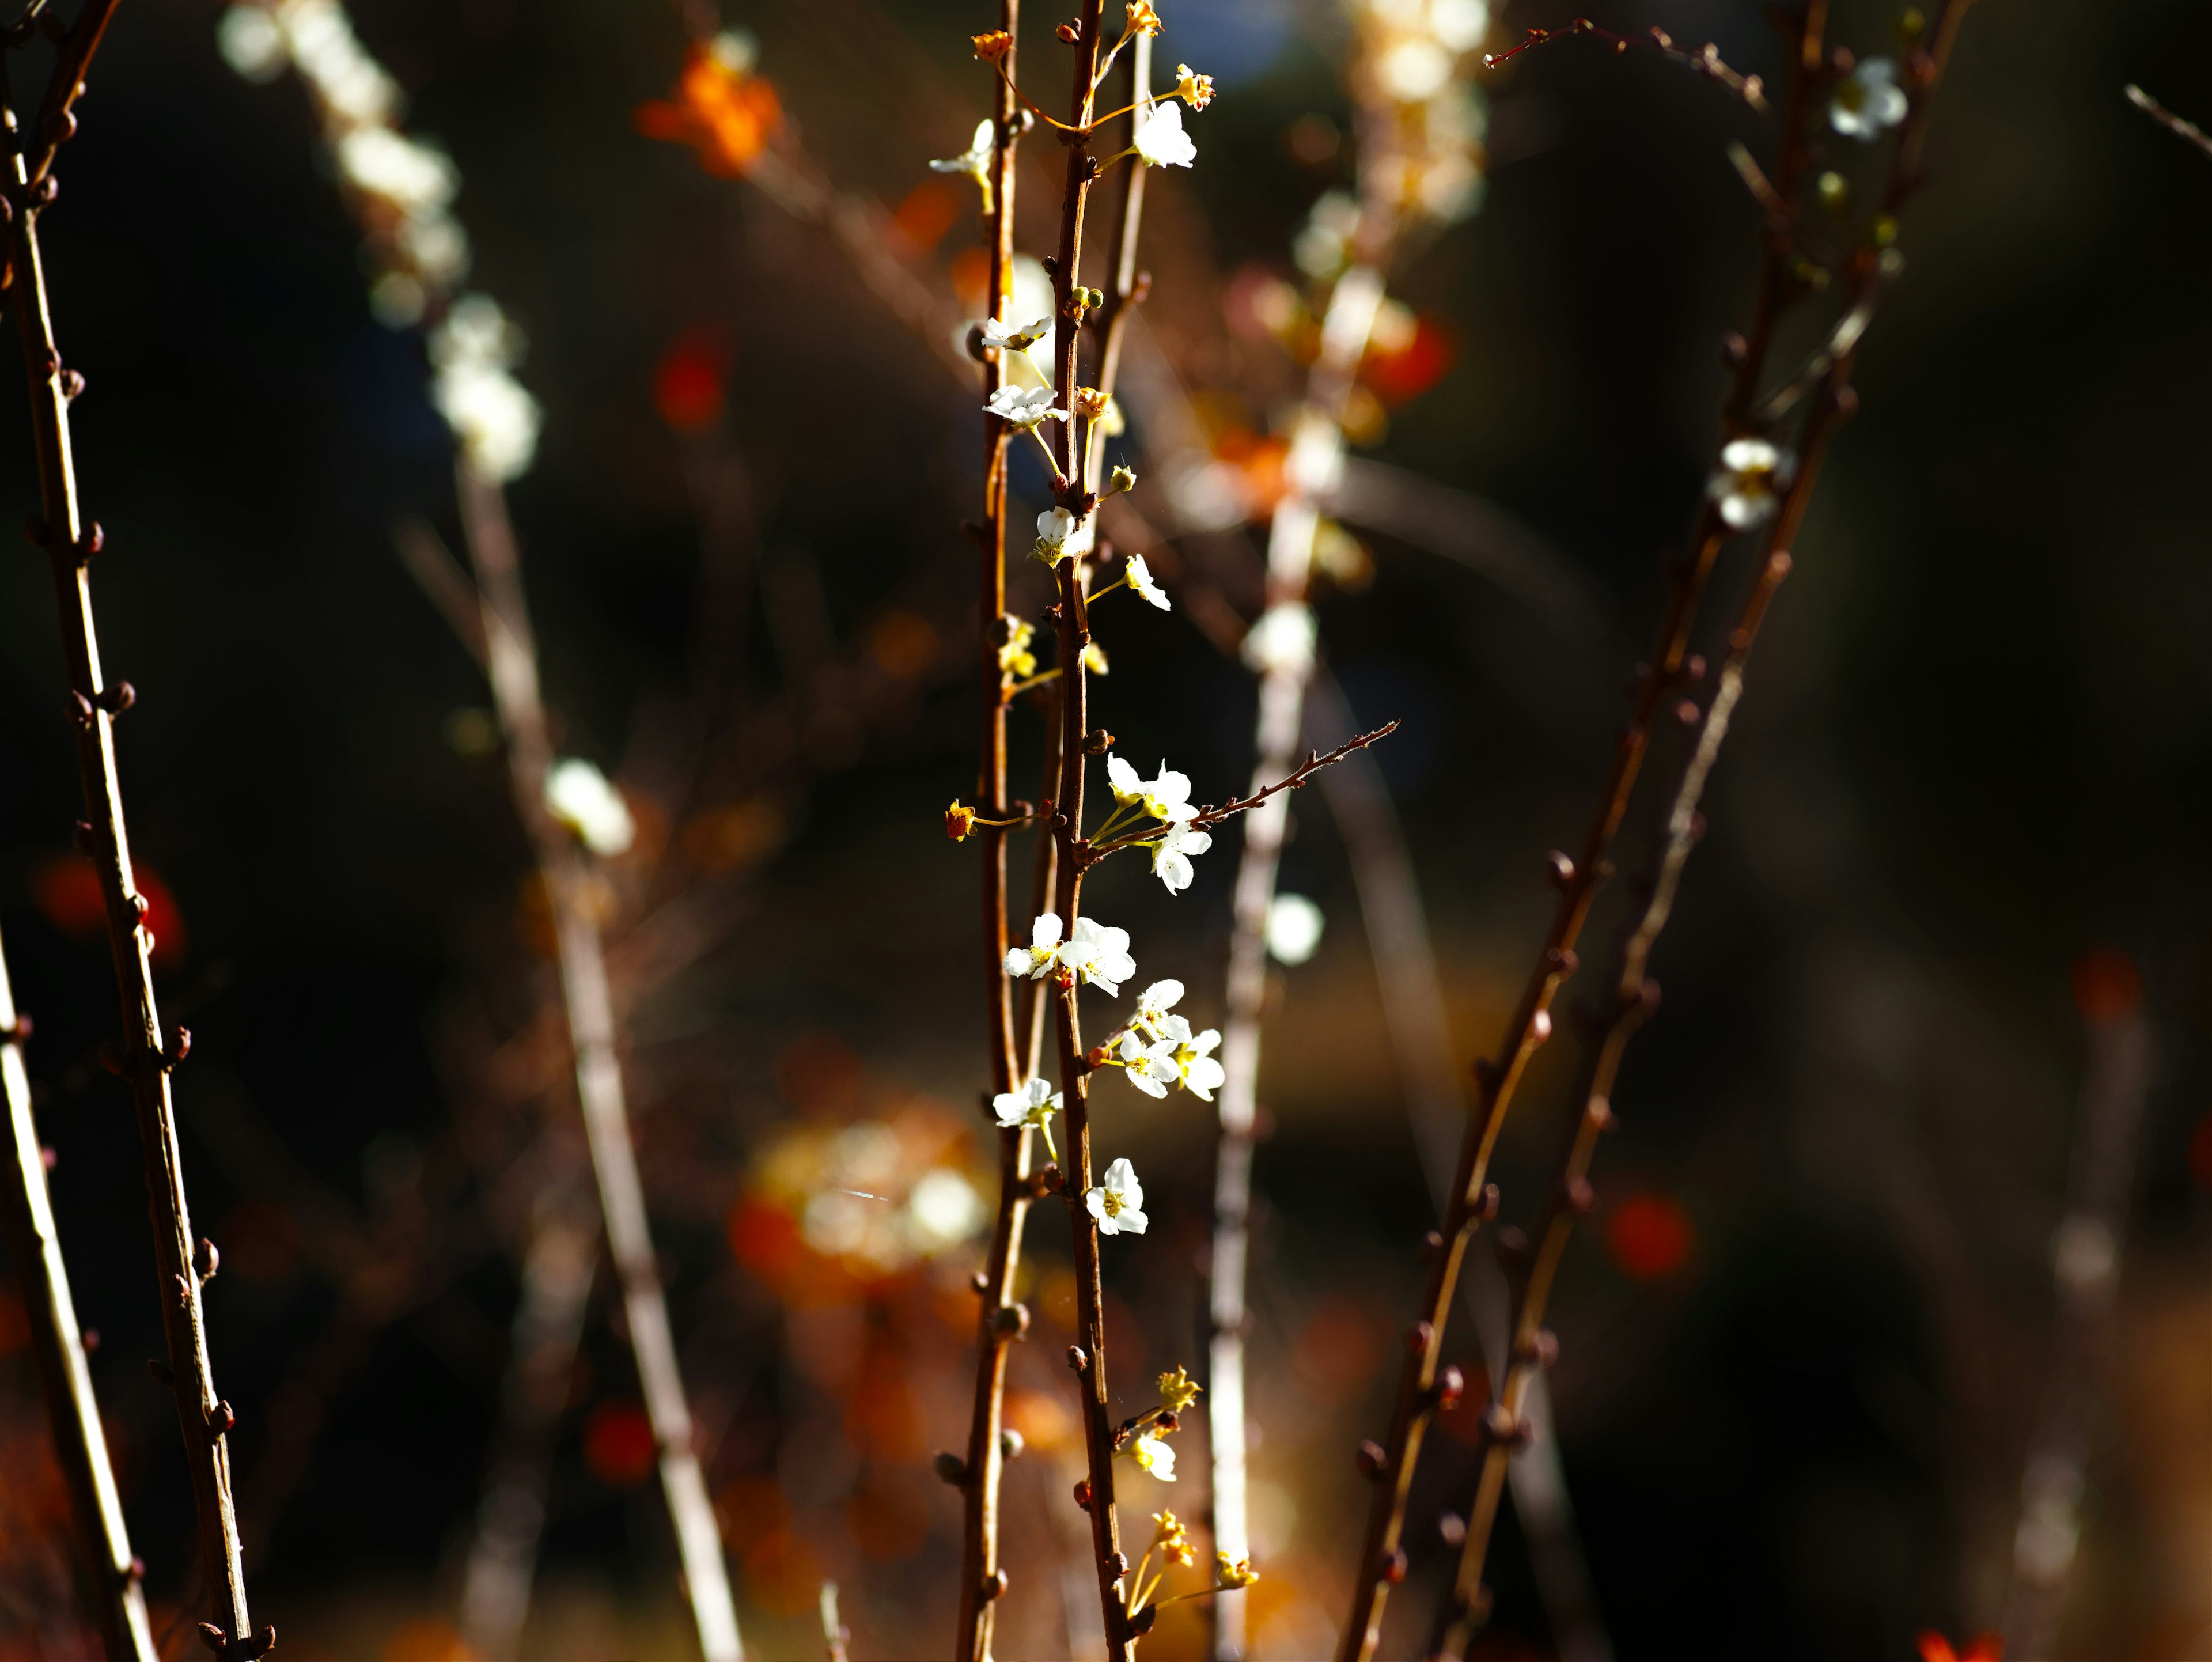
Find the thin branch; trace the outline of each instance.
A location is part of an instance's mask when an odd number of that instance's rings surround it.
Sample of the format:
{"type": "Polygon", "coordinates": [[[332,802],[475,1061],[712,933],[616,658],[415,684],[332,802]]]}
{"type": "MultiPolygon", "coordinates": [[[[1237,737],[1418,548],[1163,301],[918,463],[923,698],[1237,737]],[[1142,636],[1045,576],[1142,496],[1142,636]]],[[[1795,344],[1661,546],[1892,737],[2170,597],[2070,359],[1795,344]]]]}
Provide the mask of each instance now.
{"type": "MultiPolygon", "coordinates": [[[[1764,556],[1729,640],[1729,652],[1696,740],[1672,793],[1645,905],[1620,942],[1608,981],[1612,1007],[1583,1062],[1573,1098],[1579,1106],[1527,1275],[1516,1300],[1510,1367],[1483,1425],[1484,1453],[1453,1592],[1440,1615],[1431,1653],[1446,1662],[1458,1662],[1488,1611],[1483,1573],[1509,1461],[1531,1431],[1523,1411],[1534,1374],[1556,1355],[1557,1342],[1543,1328],[1548,1299],[1573,1224],[1593,1203],[1588,1174],[1600,1135],[1617,1123],[1613,1107],[1619,1069],[1630,1041],[1658,1006],[1658,986],[1647,975],[1650,955],[1673,911],[1689,855],[1704,832],[1703,796],[1742,692],[1746,667],[1777,591],[1792,568],[1791,554],[1835,432],[1857,409],[1850,379],[1863,324],[1847,348],[1834,353],[1800,435],[1798,469],[1765,536],[1764,556]]],[[[1917,159],[1951,45],[1970,0],[1950,0],[1937,24],[1935,50],[1915,64],[1912,98],[1892,157],[1882,210],[1892,217],[1918,184],[1917,159]]],[[[1854,259],[1848,316],[1871,302],[1892,267],[1868,248],[1854,259]]]]}
{"type": "MultiPolygon", "coordinates": [[[[1358,735],[1324,754],[1313,752],[1285,775],[1256,789],[1251,795],[1217,807],[1206,807],[1182,825],[1191,829],[1206,829],[1255,808],[1285,791],[1302,788],[1314,775],[1395,731],[1400,723],[1395,719],[1377,728],[1358,735]]],[[[1158,826],[1151,831],[1134,832],[1094,845],[1083,844],[1080,855],[1086,864],[1127,848],[1157,839],[1158,826]]]]}
{"type": "MultiPolygon", "coordinates": [[[[53,151],[76,126],[73,118],[42,128],[36,176],[23,149],[15,149],[4,199],[15,306],[32,405],[43,517],[35,538],[48,551],[60,613],[86,814],[77,841],[99,876],[124,1029],[112,1062],[131,1085],[145,1166],[169,1370],[195,1500],[201,1564],[215,1620],[202,1629],[224,1662],[258,1657],[274,1645],[274,1629],[252,1628],[233,1497],[228,1434],[235,1418],[214,1387],[201,1288],[215,1271],[214,1251],[192,1235],[168,1075],[189,1049],[183,1029],[164,1033],[152,980],[145,904],[135,883],[117,766],[112,721],[132,697],[127,683],[109,683],[101,671],[88,568],[102,539],[82,519],[70,444],[69,405],[82,380],[65,369],[55,340],[37,226],[52,192],[53,151]]],[[[40,109],[69,114],[114,0],[92,0],[69,37],[40,109]]],[[[0,87],[8,132],[19,132],[4,84],[0,87]]]]}
{"type": "Polygon", "coordinates": [[[2123,90],[2127,100],[2147,116],[2209,157],[2212,157],[2212,137],[2196,124],[2172,113],[2136,85],[2130,83],[2123,90]]]}
{"type": "Polygon", "coordinates": [[[1761,76],[1740,75],[1720,58],[1717,47],[1710,41],[1692,51],[1680,50],[1666,31],[1655,25],[1644,35],[1628,36],[1597,27],[1586,18],[1577,18],[1564,30],[1530,29],[1522,43],[1502,53],[1485,55],[1485,67],[1495,68],[1534,47],[1571,38],[1591,38],[1607,44],[1619,54],[1632,48],[1647,49],[1724,87],[1747,107],[1763,115],[1771,114],[1761,76]]]}
{"type": "Polygon", "coordinates": [[[15,1007],[4,959],[0,959],[0,1087],[4,1087],[10,1136],[6,1180],[0,1187],[0,1231],[4,1231],[14,1279],[28,1318],[30,1343],[46,1400],[54,1448],[64,1480],[86,1593],[110,1662],[154,1662],[156,1655],[143,1592],[143,1568],[132,1552],[116,1485],[48,1192],[46,1154],[38,1139],[22,1049],[31,1025],[15,1007]]]}

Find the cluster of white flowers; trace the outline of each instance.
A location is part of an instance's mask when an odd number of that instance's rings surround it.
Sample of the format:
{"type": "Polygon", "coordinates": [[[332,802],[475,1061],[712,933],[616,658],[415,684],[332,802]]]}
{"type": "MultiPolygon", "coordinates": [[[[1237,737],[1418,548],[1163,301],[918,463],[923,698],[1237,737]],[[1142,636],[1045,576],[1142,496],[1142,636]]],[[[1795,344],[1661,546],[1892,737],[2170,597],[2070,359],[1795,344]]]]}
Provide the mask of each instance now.
{"type": "Polygon", "coordinates": [[[1359,101],[1389,119],[1386,142],[1362,159],[1364,186],[1399,211],[1447,222],[1469,211],[1476,203],[1481,180],[1480,154],[1485,123],[1483,108],[1467,82],[1471,58],[1490,29],[1490,9],[1485,0],[1358,0],[1356,9],[1358,42],[1352,82],[1359,101]]]}
{"type": "Polygon", "coordinates": [[[626,853],[635,842],[636,825],[624,798],[599,768],[587,760],[572,758],[557,760],[547,771],[544,788],[545,807],[556,819],[569,828],[589,849],[605,857],[626,853]]]}
{"type": "Polygon", "coordinates": [[[1838,87],[1832,98],[1828,112],[1831,125],[1838,134],[1866,143],[1875,142],[1883,132],[1901,125],[1909,112],[1909,97],[1899,82],[1899,65],[1893,58],[1876,57],[1860,61],[1838,87]]]}
{"type": "Polygon", "coordinates": [[[1226,1078],[1222,1065],[1212,1056],[1220,1042],[1220,1033],[1212,1028],[1194,1033],[1187,1019],[1170,1013],[1186,990],[1181,982],[1170,979],[1153,983],[1139,997],[1139,1007],[1118,1047],[1118,1056],[1132,1084],[1144,1094],[1164,1099],[1171,1085],[1180,1085],[1206,1103],[1226,1078]]]}
{"type": "MultiPolygon", "coordinates": [[[[218,24],[218,46],[227,63],[247,81],[267,82],[294,69],[313,97],[329,152],[367,233],[372,310],[392,327],[415,327],[454,295],[468,271],[471,254],[466,234],[451,210],[461,179],[446,151],[400,129],[405,99],[397,82],[363,47],[340,0],[231,0],[218,24]]],[[[533,460],[541,423],[540,406],[509,373],[520,356],[522,338],[487,297],[471,295],[457,301],[429,343],[437,374],[433,399],[475,466],[501,483],[526,472],[533,460]]]]}
{"type": "Polygon", "coordinates": [[[1054,974],[1097,986],[1110,996],[1118,996],[1121,983],[1133,977],[1136,968],[1128,953],[1129,937],[1126,929],[1102,926],[1091,918],[1079,917],[1071,935],[1063,940],[1063,921],[1054,913],[1045,913],[1033,922],[1030,947],[1009,950],[1006,960],[1006,973],[1015,977],[1038,980],[1054,974]]]}
{"type": "Polygon", "coordinates": [[[435,372],[431,391],[434,403],[450,427],[473,468],[489,479],[504,484],[526,472],[534,458],[542,421],[541,407],[509,373],[521,358],[526,343],[520,331],[489,296],[473,293],[457,301],[428,338],[428,350],[435,372]]]}
{"type": "Polygon", "coordinates": [[[1708,496],[1717,503],[1720,517],[1730,528],[1740,531],[1758,526],[1771,517],[1795,476],[1796,460],[1792,454],[1763,439],[1745,437],[1730,441],[1720,450],[1719,466],[1708,482],[1708,496]]]}
{"type": "MultiPolygon", "coordinates": [[[[1190,860],[1211,849],[1211,834],[1191,826],[1200,810],[1188,801],[1192,784],[1188,776],[1168,769],[1163,762],[1158,778],[1143,781],[1133,766],[1118,756],[1108,756],[1109,783],[1121,809],[1115,819],[1133,810],[1163,822],[1160,836],[1138,843],[1152,851],[1153,872],[1171,894],[1188,889],[1194,876],[1190,860]]],[[[1100,830],[1103,837],[1114,823],[1111,819],[1100,830]]]]}

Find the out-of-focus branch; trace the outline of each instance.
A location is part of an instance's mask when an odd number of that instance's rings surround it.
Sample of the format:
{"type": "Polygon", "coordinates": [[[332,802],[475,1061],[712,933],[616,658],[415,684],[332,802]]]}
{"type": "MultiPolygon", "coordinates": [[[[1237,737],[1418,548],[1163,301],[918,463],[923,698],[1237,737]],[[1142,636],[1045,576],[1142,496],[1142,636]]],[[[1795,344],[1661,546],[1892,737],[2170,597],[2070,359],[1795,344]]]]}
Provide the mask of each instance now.
{"type": "Polygon", "coordinates": [[[483,612],[494,700],[507,740],[516,805],[532,841],[551,910],[579,1093],[609,1248],[622,1288],[625,1315],[696,1625],[707,1662],[739,1662],[742,1648],[720,1532],[694,1445],[694,1432],[652,1242],[623,1093],[605,965],[582,856],[570,835],[548,812],[544,794],[552,758],[538,679],[534,643],[521,591],[519,552],[501,488],[465,456],[456,466],[462,513],[483,612]]]}
{"type": "Polygon", "coordinates": [[[2109,1367],[2115,1309],[2142,1124],[2156,1057],[2152,1032],[2140,1007],[2141,989],[2132,966],[2116,954],[2094,953],[2077,970],[2077,994],[2086,1021],[2088,1053],[2065,1210],[2052,1241],[2057,1312],[2054,1352],[2042,1421],[2029,1445],[2021,1489],[2021,1513],[2014,1538],[2012,1579],[2003,1625],[2004,1654],[2018,1662],[2052,1662],[2077,1553],[2081,1503],[2095,1425],[2109,1367]]]}
{"type": "Polygon", "coordinates": [[[2209,157],[2212,157],[2212,137],[2196,124],[2172,112],[2135,84],[2130,83],[2124,88],[2124,95],[2133,106],[2177,137],[2193,146],[2209,157]]]}
{"type": "MultiPolygon", "coordinates": [[[[27,149],[15,147],[4,193],[12,283],[33,417],[43,515],[34,538],[48,552],[60,616],[86,814],[78,833],[79,849],[97,871],[122,1016],[122,1032],[110,1062],[131,1083],[144,1162],[170,1377],[195,1498],[202,1569],[215,1619],[202,1630],[225,1662],[259,1657],[274,1645],[273,1629],[252,1629],[233,1497],[228,1434],[235,1419],[213,1385],[201,1289],[216,1269],[213,1247],[193,1238],[168,1076],[189,1048],[183,1029],[163,1032],[152,979],[146,903],[135,883],[118,775],[112,721],[134,699],[128,682],[107,682],[100,663],[88,569],[102,539],[82,518],[72,452],[69,408],[83,380],[66,368],[56,343],[38,234],[39,218],[54,195],[52,151],[76,126],[70,109],[114,0],[91,0],[63,48],[58,79],[40,105],[55,117],[28,137],[40,149],[35,175],[27,149]]],[[[10,106],[4,120],[11,138],[20,132],[10,106]]]]}
{"type": "Polygon", "coordinates": [[[109,1662],[155,1662],[155,1651],[142,1590],[143,1571],[131,1548],[49,1196],[44,1150],[39,1142],[22,1050],[30,1023],[16,1008],[4,959],[0,959],[0,1089],[4,1089],[9,1129],[7,1174],[0,1185],[0,1224],[28,1324],[29,1342],[46,1400],[55,1452],[67,1488],[85,1603],[100,1630],[109,1662]]]}

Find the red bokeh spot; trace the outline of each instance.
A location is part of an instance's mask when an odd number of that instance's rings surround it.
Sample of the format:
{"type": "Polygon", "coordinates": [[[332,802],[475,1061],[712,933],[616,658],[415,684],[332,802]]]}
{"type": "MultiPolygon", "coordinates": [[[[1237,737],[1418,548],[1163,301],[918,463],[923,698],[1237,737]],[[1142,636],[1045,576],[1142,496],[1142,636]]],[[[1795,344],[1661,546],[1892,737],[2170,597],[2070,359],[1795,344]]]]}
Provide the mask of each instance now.
{"type": "Polygon", "coordinates": [[[689,330],[674,341],[659,362],[653,374],[653,393],[655,407],[664,422],[677,433],[690,434],[702,431],[720,419],[726,406],[726,384],[730,355],[726,343],[703,332],[689,330]]]}
{"type": "Polygon", "coordinates": [[[1963,1651],[1955,1649],[1948,1640],[1939,1632],[1929,1630],[1919,1635],[1917,1646],[1922,1662],[2001,1662],[2003,1647],[2002,1639],[1994,1634],[1984,1634],[1971,1641],[1963,1651]]]}
{"type": "Polygon", "coordinates": [[[1626,1273],[1640,1281],[1654,1281],[1673,1273],[1687,1260],[1694,1244],[1694,1229],[1688,1216],[1680,1204],[1668,1197],[1646,1195],[1631,1197],[1613,1208],[1607,1225],[1607,1243],[1613,1258],[1626,1273]]]}
{"type": "Polygon", "coordinates": [[[2086,1020],[2102,1026],[2122,1020],[2134,1013],[2141,1000],[2142,986],[2139,973],[2125,953],[2112,948],[2095,948],[2083,953],[2075,962],[2071,973],[2072,993],[2078,1008],[2086,1020]]]}
{"type": "Polygon", "coordinates": [[[1371,1309],[1343,1296],[1331,1296],[1318,1301],[1294,1343],[1293,1361],[1301,1383],[1324,1406],[1334,1406],[1355,1400],[1373,1379],[1381,1359],[1382,1337],[1371,1309]]]}
{"type": "Polygon", "coordinates": [[[0,1357],[11,1355],[26,1346],[29,1338],[29,1324],[26,1307],[19,1297],[12,1292],[0,1289],[0,1357]]]}
{"type": "Polygon", "coordinates": [[[892,221],[900,234],[920,254],[933,250],[960,216],[960,201],[955,192],[941,180],[926,180],[914,188],[892,212],[892,221]]]}
{"type": "Polygon", "coordinates": [[[728,1214],[726,1227],[731,1249],[739,1263],[764,1280],[777,1281],[791,1270],[805,1250],[797,1218],[785,1207],[754,1196],[737,1201],[728,1214]]]}
{"type": "MultiPolygon", "coordinates": [[[[81,857],[62,856],[46,862],[33,879],[33,898],[41,912],[62,932],[77,936],[96,934],[105,928],[106,910],[98,872],[81,857]]],[[[168,968],[183,959],[186,943],[185,929],[175,899],[160,876],[147,864],[137,863],[133,874],[139,893],[148,904],[143,924],[152,937],[152,960],[159,967],[168,968]]]]}
{"type": "Polygon", "coordinates": [[[288,1208],[268,1201],[246,1201],[229,1212],[217,1233],[221,1245],[222,1269],[254,1283],[268,1283],[283,1280],[297,1264],[301,1244],[298,1225],[288,1208]]]}
{"type": "Polygon", "coordinates": [[[633,1487],[652,1476],[657,1462],[657,1448],[649,1420],[640,1405],[629,1403],[609,1403],[594,1409],[584,1430],[584,1452],[587,1468],[601,1481],[613,1487],[633,1487]]]}
{"type": "Polygon", "coordinates": [[[2212,1114],[2208,1114],[2199,1120],[2191,1135],[2187,1153],[2187,1166],[2191,1181],[2198,1187],[2212,1190],[2212,1114]]]}
{"type": "Polygon", "coordinates": [[[793,1617],[816,1609],[823,1575],[820,1562],[806,1543],[785,1528],[771,1531],[744,1559],[745,1590],[752,1601],[775,1616],[793,1617]]]}
{"type": "Polygon", "coordinates": [[[991,262],[989,252],[980,247],[968,247],[959,251],[950,262],[948,275],[956,296],[969,312],[980,314],[987,303],[991,262]]]}
{"type": "Polygon", "coordinates": [[[1432,387],[1448,371],[1455,357],[1455,344],[1443,326],[1433,318],[1419,316],[1410,338],[1393,350],[1370,352],[1361,368],[1360,377],[1386,405],[1396,405],[1408,401],[1432,387]]]}

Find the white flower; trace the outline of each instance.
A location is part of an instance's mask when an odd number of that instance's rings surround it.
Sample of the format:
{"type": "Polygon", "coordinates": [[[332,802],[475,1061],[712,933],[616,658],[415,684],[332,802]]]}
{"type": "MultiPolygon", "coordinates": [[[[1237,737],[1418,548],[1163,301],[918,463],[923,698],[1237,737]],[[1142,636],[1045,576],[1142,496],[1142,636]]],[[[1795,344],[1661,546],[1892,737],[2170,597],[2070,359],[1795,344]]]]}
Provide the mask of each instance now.
{"type": "Polygon", "coordinates": [[[403,215],[415,216],[445,208],[452,202],[460,183],[458,170],[444,151],[383,127],[354,128],[337,141],[334,148],[338,167],[350,186],[395,206],[403,215]]]}
{"type": "Polygon", "coordinates": [[[999,1124],[1006,1129],[1029,1124],[1042,1132],[1049,1155],[1056,1160],[1050,1122],[1053,1115],[1063,1107],[1062,1093],[1053,1091],[1048,1081],[1035,1077],[1012,1092],[994,1095],[992,1105],[999,1124]]]}
{"type": "Polygon", "coordinates": [[[1157,1098],[1165,1098],[1170,1084],[1180,1079],[1180,1070],[1176,1065],[1176,1045],[1170,1039],[1147,1045],[1135,1031],[1125,1033],[1117,1050],[1130,1083],[1145,1094],[1157,1098]]]}
{"type": "Polygon", "coordinates": [[[1033,430],[1046,419],[1066,420],[1066,411],[1053,407],[1054,391],[1051,387],[1020,388],[1007,386],[993,392],[986,406],[987,413],[1000,417],[1013,427],[1024,430],[1033,430]]]}
{"type": "Polygon", "coordinates": [[[1225,1081],[1225,1069],[1211,1054],[1222,1041],[1218,1030],[1208,1029],[1193,1037],[1187,1023],[1180,1017],[1172,1019],[1180,1033],[1170,1035],[1176,1046],[1176,1062],[1183,1086],[1202,1101],[1212,1102],[1212,1093],[1225,1081]]]}
{"type": "Polygon", "coordinates": [[[1142,805],[1147,814],[1164,821],[1183,821],[1195,817],[1199,810],[1188,801],[1193,783],[1188,776],[1168,769],[1164,761],[1158,776],[1152,781],[1142,780],[1132,764],[1118,756],[1108,756],[1109,785],[1120,803],[1142,805]]]}
{"type": "Polygon", "coordinates": [[[1273,606],[1255,623],[1244,639],[1242,655],[1247,667],[1260,673],[1285,672],[1304,676],[1311,671],[1318,631],[1311,611],[1301,602],[1286,601],[1273,606]]]}
{"type": "Polygon", "coordinates": [[[1005,964],[1009,976],[1040,980],[1058,968],[1101,988],[1110,995],[1118,995],[1121,983],[1133,977],[1136,969],[1127,950],[1129,937],[1124,929],[1101,927],[1091,918],[1079,918],[1072,938],[1062,941],[1062,922],[1056,914],[1046,913],[1033,921],[1031,946],[1009,950],[1005,964]]]}
{"type": "Polygon", "coordinates": [[[1052,1090],[1049,1081],[1041,1077],[1030,1080],[1013,1091],[995,1095],[992,1104],[999,1125],[1009,1129],[1024,1124],[1042,1127],[1062,1105],[1062,1095],[1052,1090]]]}
{"type": "Polygon", "coordinates": [[[266,83],[282,75],[290,58],[283,32],[265,8],[248,3],[228,6],[217,25],[218,48],[226,63],[241,77],[253,83],[266,83]]]}
{"type": "Polygon", "coordinates": [[[988,348],[1018,351],[1025,350],[1051,333],[1052,326],[1049,318],[1043,318],[1025,326],[1017,326],[1004,319],[985,320],[980,325],[981,344],[988,348]]]}
{"type": "Polygon", "coordinates": [[[456,302],[427,343],[436,372],[432,388],[433,401],[454,433],[471,466],[493,481],[505,484],[526,472],[533,458],[543,417],[538,403],[507,372],[521,357],[524,343],[521,333],[488,296],[471,294],[456,302]]]}
{"type": "Polygon", "coordinates": [[[1898,82],[1899,66],[1893,59],[1881,56],[1862,60],[1837,89],[1829,106],[1830,124],[1838,134],[1870,143],[1883,131],[1900,125],[1909,111],[1909,98],[1898,82]]]}
{"type": "Polygon", "coordinates": [[[1720,516],[1729,527],[1741,531],[1759,524],[1771,516],[1778,505],[1778,492],[1786,489],[1795,475],[1795,456],[1765,440],[1741,437],[1729,442],[1720,452],[1720,466],[1708,483],[1708,495],[1719,504],[1720,516]]]}
{"type": "Polygon", "coordinates": [[[1101,989],[1110,996],[1118,996],[1121,983],[1134,977],[1134,962],[1127,951],[1130,937],[1125,929],[1099,926],[1093,919],[1078,918],[1073,939],[1063,953],[1080,954],[1080,962],[1069,965],[1079,971],[1082,979],[1101,989]]]}
{"type": "Polygon", "coordinates": [[[943,1247],[972,1236],[984,1217],[984,1207],[969,1181],[959,1172],[947,1168],[936,1168],[924,1174],[915,1184],[908,1196],[908,1209],[913,1229],[926,1247],[943,1247]]]}
{"type": "Polygon", "coordinates": [[[927,165],[933,172],[949,174],[963,174],[974,180],[981,190],[985,212],[990,212],[994,200],[993,171],[994,155],[994,123],[988,118],[977,124],[969,152],[954,158],[930,161],[927,165]]]}
{"type": "Polygon", "coordinates": [[[1121,1157],[1109,1165],[1100,1185],[1087,1190],[1085,1202],[1101,1233],[1145,1233],[1149,1221],[1142,1210],[1143,1191],[1129,1160],[1121,1157]]]}
{"type": "Polygon", "coordinates": [[[1279,893],[1270,904],[1265,924],[1265,938],[1267,952],[1283,964],[1295,965],[1307,962],[1317,949],[1324,928],[1324,916],[1314,901],[1296,893],[1279,893]]]}
{"type": "Polygon", "coordinates": [[[1171,894],[1188,889],[1194,877],[1189,857],[1206,852],[1212,843],[1210,834],[1178,822],[1170,824],[1160,839],[1152,845],[1152,870],[1171,894]]]}
{"type": "Polygon", "coordinates": [[[1139,1468],[1161,1481],[1175,1482],[1175,1452],[1164,1438],[1148,1431],[1139,1435],[1133,1447],[1133,1458],[1139,1468]]]}
{"type": "Polygon", "coordinates": [[[1164,1024],[1170,1020],[1167,1014],[1184,995],[1185,985],[1177,980],[1167,979],[1150,984],[1139,995],[1137,1009],[1132,1020],[1133,1026],[1142,1027],[1157,1038],[1164,1035],[1164,1024]]]}
{"type": "Polygon", "coordinates": [[[1190,167],[1195,157],[1195,144],[1184,130],[1181,103],[1171,100],[1156,105],[1139,117],[1133,136],[1133,150],[1145,165],[1190,167]]]}
{"type": "Polygon", "coordinates": [[[1170,601],[1152,576],[1148,565],[1140,554],[1131,554],[1127,561],[1126,581],[1132,589],[1152,606],[1163,611],[1170,610],[1170,601]]]}
{"type": "Polygon", "coordinates": [[[545,806],[553,817],[571,829],[592,853],[615,856],[629,849],[635,839],[636,825],[623,797],[600,770],[590,762],[577,758],[558,760],[547,772],[544,788],[545,806]]]}
{"type": "Polygon", "coordinates": [[[1037,537],[1032,551],[1033,557],[1050,566],[1071,554],[1080,556],[1089,552],[1095,539],[1095,523],[1087,516],[1080,521],[1063,508],[1055,508],[1039,514],[1036,521],[1037,537]]]}

